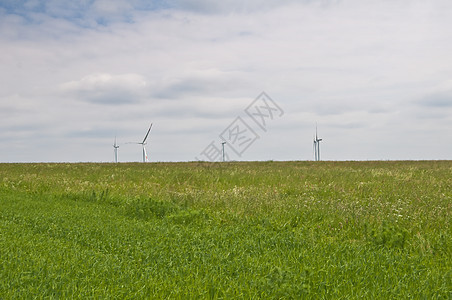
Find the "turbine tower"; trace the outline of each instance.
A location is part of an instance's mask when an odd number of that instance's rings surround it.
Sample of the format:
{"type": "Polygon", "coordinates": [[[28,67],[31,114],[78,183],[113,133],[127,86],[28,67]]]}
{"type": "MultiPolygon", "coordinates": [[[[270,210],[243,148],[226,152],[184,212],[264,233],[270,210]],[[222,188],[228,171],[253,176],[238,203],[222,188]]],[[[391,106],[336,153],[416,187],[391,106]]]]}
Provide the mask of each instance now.
{"type": "Polygon", "coordinates": [[[315,135],[314,134],[313,141],[313,149],[314,161],[317,161],[317,143],[315,135]]]}
{"type": "Polygon", "coordinates": [[[320,161],[320,142],[323,140],[319,138],[318,139],[317,127],[317,123],[316,125],[316,130],[314,140],[314,157],[315,161],[320,161]]]}
{"type": "Polygon", "coordinates": [[[115,163],[118,163],[118,153],[119,145],[118,145],[116,140],[116,136],[115,135],[114,145],[113,143],[114,151],[115,163]]]}
{"type": "Polygon", "coordinates": [[[225,162],[225,153],[224,146],[226,143],[224,140],[222,143],[221,141],[222,147],[222,161],[225,162]]]}
{"type": "Polygon", "coordinates": [[[142,142],[136,144],[141,144],[142,146],[143,163],[144,162],[148,162],[148,159],[146,150],[145,146],[147,143],[146,141],[149,134],[151,130],[153,124],[151,123],[149,128],[142,142]]]}

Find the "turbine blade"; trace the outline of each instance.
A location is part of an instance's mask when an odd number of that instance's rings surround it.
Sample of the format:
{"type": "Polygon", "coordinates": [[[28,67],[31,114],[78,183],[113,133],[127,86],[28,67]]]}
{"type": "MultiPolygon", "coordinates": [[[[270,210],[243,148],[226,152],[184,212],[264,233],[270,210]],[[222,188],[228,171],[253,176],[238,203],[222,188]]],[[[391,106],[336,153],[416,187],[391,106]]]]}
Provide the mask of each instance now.
{"type": "Polygon", "coordinates": [[[313,147],[313,151],[314,161],[315,159],[315,154],[316,148],[315,141],[314,139],[313,147]]]}
{"type": "Polygon", "coordinates": [[[153,124],[151,123],[146,135],[145,136],[142,143],[144,144],[151,130],[153,124]]]}
{"type": "Polygon", "coordinates": [[[316,122],[316,126],[315,139],[317,140],[318,135],[317,134],[317,124],[316,122]]]}

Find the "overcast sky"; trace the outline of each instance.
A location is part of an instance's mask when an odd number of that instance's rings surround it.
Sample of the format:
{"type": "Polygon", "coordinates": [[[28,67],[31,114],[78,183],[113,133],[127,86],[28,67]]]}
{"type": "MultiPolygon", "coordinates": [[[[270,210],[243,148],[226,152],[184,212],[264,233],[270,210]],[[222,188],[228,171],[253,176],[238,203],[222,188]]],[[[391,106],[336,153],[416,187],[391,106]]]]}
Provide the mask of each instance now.
{"type": "Polygon", "coordinates": [[[452,159],[452,0],[415,1],[296,0],[225,0],[221,1],[191,0],[128,1],[118,0],[32,0],[26,1],[0,0],[0,162],[106,162],[114,160],[113,143],[117,136],[120,161],[141,161],[141,145],[127,143],[142,141],[151,121],[153,126],[146,145],[150,161],[176,161],[209,160],[203,153],[211,144],[220,150],[222,138],[228,139],[225,150],[230,160],[313,160],[313,138],[316,122],[321,143],[321,158],[327,160],[452,159]],[[262,92],[266,92],[268,107],[260,106],[264,128],[245,112],[248,106],[265,102],[254,101],[262,92]],[[237,128],[237,116],[244,136],[238,138],[225,134],[237,128]],[[246,147],[237,151],[241,140],[246,147]]]}

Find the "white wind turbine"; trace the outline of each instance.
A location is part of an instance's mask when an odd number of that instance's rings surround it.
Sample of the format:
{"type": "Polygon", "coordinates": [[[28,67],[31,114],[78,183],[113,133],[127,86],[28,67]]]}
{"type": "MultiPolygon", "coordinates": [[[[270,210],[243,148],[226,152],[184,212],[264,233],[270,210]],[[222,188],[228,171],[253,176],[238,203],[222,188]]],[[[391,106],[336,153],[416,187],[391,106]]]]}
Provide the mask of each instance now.
{"type": "Polygon", "coordinates": [[[151,123],[149,128],[142,142],[141,142],[135,144],[141,144],[142,146],[142,150],[143,162],[148,162],[148,159],[146,150],[145,146],[147,143],[146,141],[151,130],[153,124],[151,123]]]}
{"type": "Polygon", "coordinates": [[[115,163],[118,163],[118,153],[119,145],[117,143],[116,137],[115,135],[114,145],[113,143],[114,151],[115,163]]]}
{"type": "Polygon", "coordinates": [[[316,130],[314,140],[314,157],[315,161],[320,161],[320,142],[323,140],[319,138],[318,139],[317,128],[317,123],[316,125],[316,130]]]}

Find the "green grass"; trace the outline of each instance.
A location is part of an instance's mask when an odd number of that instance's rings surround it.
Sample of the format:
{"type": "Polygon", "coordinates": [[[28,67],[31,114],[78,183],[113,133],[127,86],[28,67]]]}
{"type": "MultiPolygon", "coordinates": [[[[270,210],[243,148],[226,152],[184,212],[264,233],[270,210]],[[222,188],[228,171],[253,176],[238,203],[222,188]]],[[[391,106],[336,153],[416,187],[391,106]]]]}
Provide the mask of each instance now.
{"type": "Polygon", "coordinates": [[[422,161],[418,162],[251,162],[229,163],[75,164],[0,164],[0,299],[61,298],[102,298],[125,299],[150,298],[217,298],[345,299],[354,298],[377,299],[452,299],[452,161],[422,161]]]}

